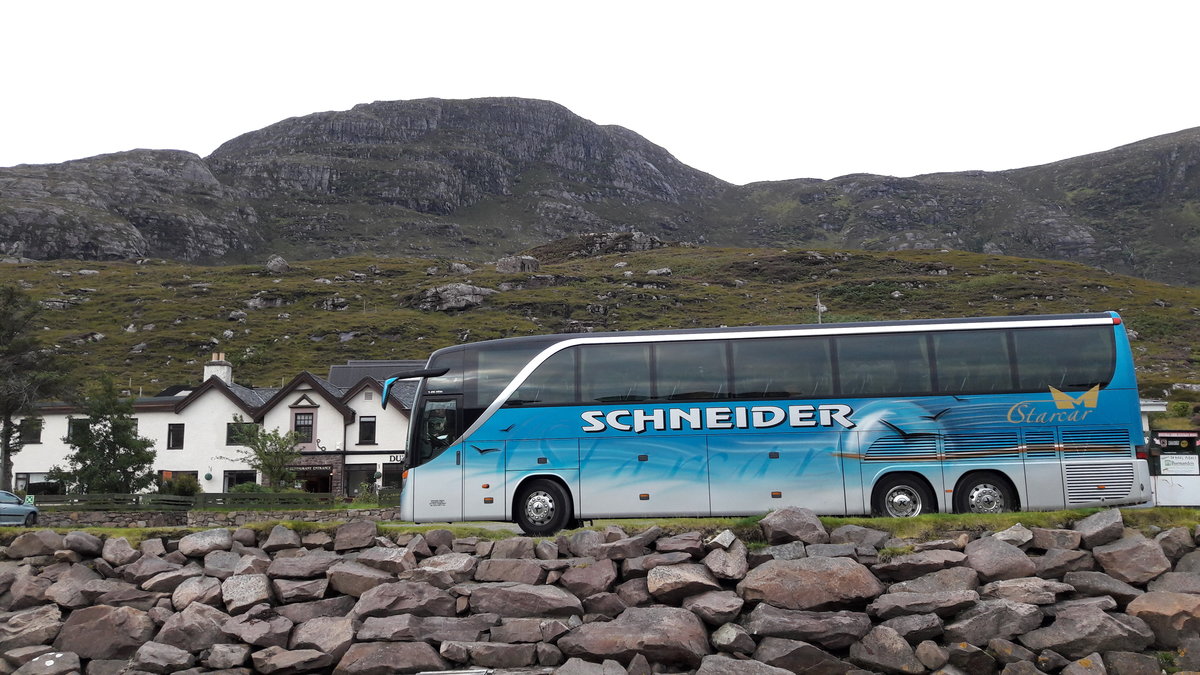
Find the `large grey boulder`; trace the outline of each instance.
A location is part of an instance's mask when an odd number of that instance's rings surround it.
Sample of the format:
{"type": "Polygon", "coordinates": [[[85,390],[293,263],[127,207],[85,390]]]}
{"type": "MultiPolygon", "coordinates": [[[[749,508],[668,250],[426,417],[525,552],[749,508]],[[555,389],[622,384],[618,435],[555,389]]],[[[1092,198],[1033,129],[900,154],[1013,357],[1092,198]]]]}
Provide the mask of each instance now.
{"type": "Polygon", "coordinates": [[[194,602],[199,602],[216,607],[222,603],[222,588],[221,581],[216,578],[205,576],[196,576],[185,580],[175,588],[171,595],[172,605],[176,611],[181,611],[194,602]]]}
{"type": "Polygon", "coordinates": [[[734,592],[726,590],[715,590],[684,598],[682,602],[683,608],[693,612],[709,625],[719,626],[734,620],[741,611],[745,601],[734,592]]]}
{"type": "Polygon", "coordinates": [[[293,624],[291,620],[278,614],[268,604],[259,604],[241,614],[230,618],[222,625],[222,631],[239,642],[261,647],[286,646],[293,624]]]}
{"type": "Polygon", "coordinates": [[[707,631],[698,617],[684,609],[667,607],[629,608],[613,621],[584,624],[559,639],[557,645],[567,657],[576,656],[592,659],[614,659],[626,663],[637,654],[643,654],[650,662],[696,668],[704,655],[711,653],[707,631]]]}
{"type": "Polygon", "coordinates": [[[1124,532],[1124,522],[1120,509],[1110,508],[1088,516],[1073,524],[1072,529],[1080,533],[1082,546],[1089,549],[1106,544],[1121,538],[1124,532]]]}
{"type": "Polygon", "coordinates": [[[162,674],[172,673],[190,668],[195,662],[195,656],[191,653],[173,646],[158,642],[150,641],[138,648],[130,662],[130,668],[137,671],[162,674]]]}
{"type": "Polygon", "coordinates": [[[276,525],[270,531],[267,538],[261,547],[264,552],[269,553],[273,553],[287,549],[297,549],[302,548],[302,543],[300,535],[292,529],[282,525],[276,525]]]}
{"type": "Polygon", "coordinates": [[[319,651],[310,649],[288,650],[278,646],[272,646],[265,649],[252,653],[251,658],[254,668],[254,672],[266,675],[272,675],[277,673],[281,675],[314,671],[326,671],[333,662],[330,656],[319,651]]]}
{"type": "Polygon", "coordinates": [[[743,623],[748,632],[753,636],[785,638],[814,644],[824,649],[839,650],[846,648],[863,638],[872,628],[871,618],[865,613],[848,611],[820,612],[781,609],[762,602],[753,609],[743,623]]]}
{"type": "Polygon", "coordinates": [[[96,606],[73,611],[64,623],[54,643],[56,650],[73,652],[85,659],[124,659],[132,657],[140,646],[154,637],[157,628],[146,612],[128,607],[96,606]]]}
{"type": "Polygon", "coordinates": [[[63,541],[63,535],[58,534],[51,530],[39,530],[32,532],[26,532],[19,535],[10,543],[5,552],[9,558],[16,559],[39,556],[51,556],[58,550],[64,548],[63,541]]]}
{"type": "MultiPolygon", "coordinates": [[[[800,640],[772,637],[767,637],[760,642],[753,653],[751,664],[758,662],[786,673],[823,673],[829,675],[836,675],[857,669],[852,664],[842,661],[819,647],[800,640]]],[[[736,675],[742,672],[774,672],[760,670],[758,666],[753,666],[748,670],[742,671],[736,666],[746,662],[739,661],[728,664],[734,667],[727,672],[731,675],[736,675]]]]}
{"type": "Polygon", "coordinates": [[[929,572],[921,576],[892,584],[888,588],[888,593],[926,593],[962,590],[976,590],[979,585],[978,573],[970,567],[954,566],[929,572]]]}
{"type": "Polygon", "coordinates": [[[456,612],[456,599],[445,591],[426,583],[403,581],[380,584],[362,593],[352,612],[352,616],[359,620],[369,617],[387,616],[398,614],[410,614],[416,616],[454,616],[456,612]]]}
{"type": "Polygon", "coordinates": [[[1112,596],[1122,607],[1145,592],[1103,572],[1095,571],[1068,572],[1063,578],[1063,582],[1073,587],[1077,595],[1081,597],[1102,596],[1112,596]]]}
{"type": "Polygon", "coordinates": [[[377,532],[377,527],[375,521],[355,521],[340,525],[335,531],[333,549],[337,552],[366,548],[372,546],[377,532]]]}
{"type": "MultiPolygon", "coordinates": [[[[282,604],[309,602],[324,598],[329,584],[327,577],[319,579],[272,579],[272,587],[275,598],[282,604]]],[[[348,598],[353,601],[353,597],[348,598]]]]}
{"type": "Polygon", "coordinates": [[[1006,599],[1014,602],[1041,605],[1049,605],[1058,601],[1059,596],[1074,592],[1075,588],[1067,584],[1037,577],[1028,577],[990,582],[979,590],[980,597],[995,599],[1006,599]]]}
{"type": "Polygon", "coordinates": [[[342,557],[333,552],[321,550],[314,550],[298,556],[277,556],[269,564],[265,573],[272,578],[307,579],[324,577],[332,566],[342,561],[342,557]]]}
{"type": "Polygon", "coordinates": [[[680,564],[652,568],[647,575],[648,590],[658,601],[667,604],[677,604],[687,597],[711,591],[721,591],[721,584],[704,564],[680,564]]]}
{"type": "Polygon", "coordinates": [[[500,624],[501,619],[498,615],[484,613],[461,617],[418,616],[410,614],[400,614],[377,617],[369,617],[362,621],[357,633],[357,639],[361,641],[393,641],[398,642],[421,641],[437,643],[448,641],[474,642],[482,640],[489,631],[500,624]]]}
{"type": "Polygon", "coordinates": [[[865,605],[885,591],[882,583],[864,566],[847,558],[826,558],[821,557],[793,560],[771,560],[751,570],[737,586],[738,593],[749,603],[764,601],[781,608],[814,610],[847,609],[865,605]]]}
{"type": "Polygon", "coordinates": [[[109,538],[105,540],[102,550],[102,559],[114,567],[119,567],[131,563],[141,557],[142,553],[130,546],[127,539],[123,537],[117,538],[109,538]]]}
{"type": "Polygon", "coordinates": [[[768,543],[774,545],[783,544],[800,540],[806,544],[818,544],[829,543],[829,535],[813,510],[790,506],[772,512],[762,519],[759,524],[768,543]]]}
{"type": "Polygon", "coordinates": [[[230,550],[233,545],[232,531],[224,528],[218,528],[190,534],[181,538],[178,544],[178,551],[189,558],[202,558],[210,552],[220,550],[230,550]]]}
{"type": "Polygon", "coordinates": [[[91,605],[91,599],[85,592],[85,588],[88,582],[101,580],[100,575],[87,566],[80,564],[73,564],[65,573],[60,575],[56,581],[45,590],[45,598],[68,610],[81,608],[91,605]]]}
{"type": "Polygon", "coordinates": [[[978,572],[980,580],[985,582],[1034,576],[1036,569],[1034,562],[1020,549],[1010,543],[990,537],[985,537],[969,542],[964,551],[966,555],[966,565],[978,572]]]}
{"type": "Polygon", "coordinates": [[[327,572],[330,587],[340,593],[356,597],[360,597],[368,591],[381,585],[394,581],[396,577],[390,573],[352,561],[342,561],[330,566],[327,572]]]}
{"type": "Polygon", "coordinates": [[[974,591],[942,591],[930,593],[886,593],[876,598],[866,609],[868,614],[880,620],[885,620],[901,616],[932,613],[942,617],[950,617],[975,605],[980,600],[980,594],[974,591]]]}
{"type": "Polygon", "coordinates": [[[852,663],[868,668],[890,673],[911,673],[916,674],[925,672],[925,667],[916,657],[914,649],[895,630],[885,626],[875,626],[862,640],[851,645],[849,652],[849,658],[852,663]]]}
{"type": "Polygon", "coordinates": [[[22,610],[0,614],[0,653],[27,646],[48,644],[56,638],[63,625],[62,614],[57,605],[42,605],[22,610]]]}
{"type": "Polygon", "coordinates": [[[608,591],[618,578],[617,564],[613,560],[607,559],[602,559],[571,567],[563,571],[562,575],[557,583],[582,599],[598,593],[608,591]]]}
{"type": "Polygon", "coordinates": [[[69,550],[74,551],[84,556],[96,558],[101,556],[104,542],[98,537],[89,533],[80,531],[73,531],[62,537],[62,548],[69,550]]]}
{"type": "Polygon", "coordinates": [[[897,581],[907,581],[914,580],[937,571],[960,566],[966,561],[966,556],[962,551],[942,550],[917,551],[919,552],[897,556],[885,562],[875,564],[871,566],[872,571],[882,579],[897,581]]]}
{"type": "Polygon", "coordinates": [[[1093,547],[1092,552],[1096,560],[1107,574],[1119,580],[1132,584],[1143,584],[1171,569],[1171,563],[1157,542],[1146,538],[1139,534],[1122,538],[1108,544],[1093,547]]]}
{"type": "Polygon", "coordinates": [[[509,581],[527,584],[543,584],[547,577],[548,571],[538,560],[530,559],[488,559],[480,561],[474,575],[475,581],[486,582],[496,582],[509,581]]]}
{"type": "Polygon", "coordinates": [[[1153,631],[1156,646],[1169,649],[1179,647],[1184,639],[1200,634],[1200,595],[1185,593],[1150,592],[1131,600],[1126,609],[1128,614],[1145,622],[1153,631]]]}
{"type": "Polygon", "coordinates": [[[232,639],[221,630],[230,616],[216,607],[200,603],[192,603],[166,620],[155,639],[160,642],[172,645],[193,653],[198,653],[216,644],[232,643],[232,639]]]}
{"type": "Polygon", "coordinates": [[[1051,650],[1070,659],[1080,659],[1095,651],[1130,651],[1141,652],[1155,642],[1156,634],[1144,620],[1125,614],[1110,614],[1093,607],[1080,607],[1060,612],[1050,626],[1026,632],[1017,639],[1021,644],[1034,651],[1051,650]]]}
{"type": "Polygon", "coordinates": [[[451,666],[432,646],[425,642],[363,642],[352,645],[337,663],[333,673],[337,675],[378,675],[394,673],[413,673],[448,670],[451,666]]]}
{"type": "Polygon", "coordinates": [[[979,647],[986,646],[989,640],[996,638],[1010,639],[1034,629],[1041,625],[1043,615],[1036,605],[1014,602],[1007,600],[986,600],[957,615],[944,629],[946,640],[952,642],[964,642],[979,647]]]}
{"type": "Polygon", "coordinates": [[[471,611],[477,613],[493,613],[505,617],[533,617],[537,616],[558,617],[584,614],[582,604],[578,597],[557,586],[537,586],[521,584],[483,584],[471,591],[470,600],[471,611]]]}
{"type": "Polygon", "coordinates": [[[233,575],[224,581],[221,588],[222,598],[227,612],[232,615],[240,613],[256,605],[264,603],[270,603],[272,599],[270,581],[265,574],[233,575]]]}

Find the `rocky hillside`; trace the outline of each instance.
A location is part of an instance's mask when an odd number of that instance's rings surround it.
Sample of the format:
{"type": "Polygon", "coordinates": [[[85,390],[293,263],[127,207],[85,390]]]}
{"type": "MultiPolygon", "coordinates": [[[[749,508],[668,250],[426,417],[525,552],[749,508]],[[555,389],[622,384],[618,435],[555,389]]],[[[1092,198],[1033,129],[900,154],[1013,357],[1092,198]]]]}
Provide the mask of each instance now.
{"type": "Polygon", "coordinates": [[[1069,260],[1172,283],[1197,284],[1200,278],[1192,262],[1200,250],[1200,127],[1053,164],[1001,172],[958,172],[903,178],[858,174],[827,180],[802,179],[735,186],[683,165],[662,148],[622,127],[596,125],[551,102],[506,98],[453,101],[432,99],[375,103],[289,119],[229,141],[206,159],[178,151],[133,151],[55,165],[0,168],[0,253],[31,258],[125,259],[152,256],[186,261],[233,262],[263,259],[270,251],[301,259],[367,253],[488,259],[580,233],[640,230],[663,239],[736,246],[792,246],[889,250],[932,248],[1069,260]]]}
{"type": "Polygon", "coordinates": [[[139,263],[55,261],[0,265],[0,285],[17,285],[43,306],[40,337],[91,376],[100,370],[147,394],[195,379],[212,351],[226,352],[239,383],[268,386],[307,370],[320,375],[347,359],[425,359],[435,349],[462,342],[533,334],[817,322],[816,303],[819,294],[825,322],[1118,310],[1135,336],[1134,356],[1143,393],[1154,398],[1176,382],[1200,382],[1200,289],[1161,284],[1070,263],[934,250],[888,252],[669,247],[647,234],[628,233],[575,237],[531,250],[532,255],[484,264],[448,259],[358,257],[264,265],[201,266],[152,260],[139,263]]]}
{"type": "Polygon", "coordinates": [[[456,537],[445,528],[386,535],[371,521],[347,522],[333,532],[218,528],[179,536],[145,538],[135,550],[125,537],[100,538],[87,532],[28,531],[12,540],[0,565],[0,663],[17,675],[87,673],[330,673],[340,675],[478,670],[546,675],[689,673],[700,675],[818,673],[1153,673],[1200,668],[1199,554],[1189,528],[1171,528],[1151,538],[1125,528],[1120,510],[1110,509],[1079,520],[1070,529],[1014,527],[992,534],[921,541],[894,539],[887,532],[849,523],[829,531],[811,511],[792,507],[775,511],[759,523],[767,547],[751,551],[730,529],[707,539],[698,530],[671,535],[656,526],[632,535],[615,526],[564,534],[552,539],[456,537]]]}

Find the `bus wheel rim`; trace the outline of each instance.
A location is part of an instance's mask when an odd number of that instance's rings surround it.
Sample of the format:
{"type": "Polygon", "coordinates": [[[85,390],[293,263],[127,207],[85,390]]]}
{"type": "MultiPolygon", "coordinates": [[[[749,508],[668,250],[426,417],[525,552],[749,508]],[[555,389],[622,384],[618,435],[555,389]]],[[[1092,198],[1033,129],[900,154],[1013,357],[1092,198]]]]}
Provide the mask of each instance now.
{"type": "Polygon", "coordinates": [[[550,521],[554,515],[555,507],[553,498],[547,493],[543,491],[539,491],[530,494],[527,499],[525,509],[528,520],[535,524],[544,524],[550,521]]]}
{"type": "Polygon", "coordinates": [[[968,496],[968,501],[971,511],[975,513],[998,513],[1004,511],[1004,500],[1003,495],[997,486],[990,484],[981,484],[972,488],[968,496]]]}
{"type": "Polygon", "coordinates": [[[909,517],[920,514],[922,507],[920,496],[913,488],[906,486],[899,486],[889,490],[885,496],[885,506],[888,514],[894,517],[909,517]]]}

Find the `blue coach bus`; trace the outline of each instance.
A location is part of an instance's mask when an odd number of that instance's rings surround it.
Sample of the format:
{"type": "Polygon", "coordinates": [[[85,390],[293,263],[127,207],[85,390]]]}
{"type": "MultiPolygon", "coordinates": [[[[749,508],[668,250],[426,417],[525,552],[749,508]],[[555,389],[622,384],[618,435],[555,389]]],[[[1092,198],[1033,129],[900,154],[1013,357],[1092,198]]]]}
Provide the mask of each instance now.
{"type": "Polygon", "coordinates": [[[432,353],[425,369],[389,379],[422,378],[412,413],[401,517],[418,522],[477,520],[515,521],[526,533],[542,536],[593,518],[751,515],[794,504],[828,515],[871,514],[905,517],[931,512],[996,512],[1142,503],[1151,496],[1132,357],[1122,320],[1115,312],[1087,314],[549,335],[502,339],[445,348],[432,353]]]}

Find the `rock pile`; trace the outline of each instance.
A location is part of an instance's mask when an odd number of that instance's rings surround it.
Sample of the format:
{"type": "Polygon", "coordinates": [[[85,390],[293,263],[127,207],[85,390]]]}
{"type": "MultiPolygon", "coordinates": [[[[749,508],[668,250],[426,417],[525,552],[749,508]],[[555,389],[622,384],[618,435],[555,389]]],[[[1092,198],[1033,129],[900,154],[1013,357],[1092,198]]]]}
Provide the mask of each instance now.
{"type": "Polygon", "coordinates": [[[617,528],[579,531],[547,540],[455,538],[447,529],[382,537],[373,522],[349,522],[330,532],[302,534],[280,525],[261,536],[249,528],[205,530],[172,540],[147,539],[135,550],[126,539],[45,530],[21,534],[8,545],[0,573],[0,673],[40,674],[71,673],[412,673],[470,668],[571,675],[591,673],[925,673],[1160,673],[1159,662],[1150,650],[1177,650],[1179,668],[1200,666],[1200,557],[1193,532],[1177,527],[1152,538],[1125,529],[1119,509],[1100,512],[1067,529],[1011,528],[1002,532],[915,543],[890,539],[887,533],[849,524],[828,532],[811,511],[787,507],[760,521],[768,547],[752,552],[729,530],[707,540],[698,532],[666,536],[657,526],[631,536],[617,528]]]}

